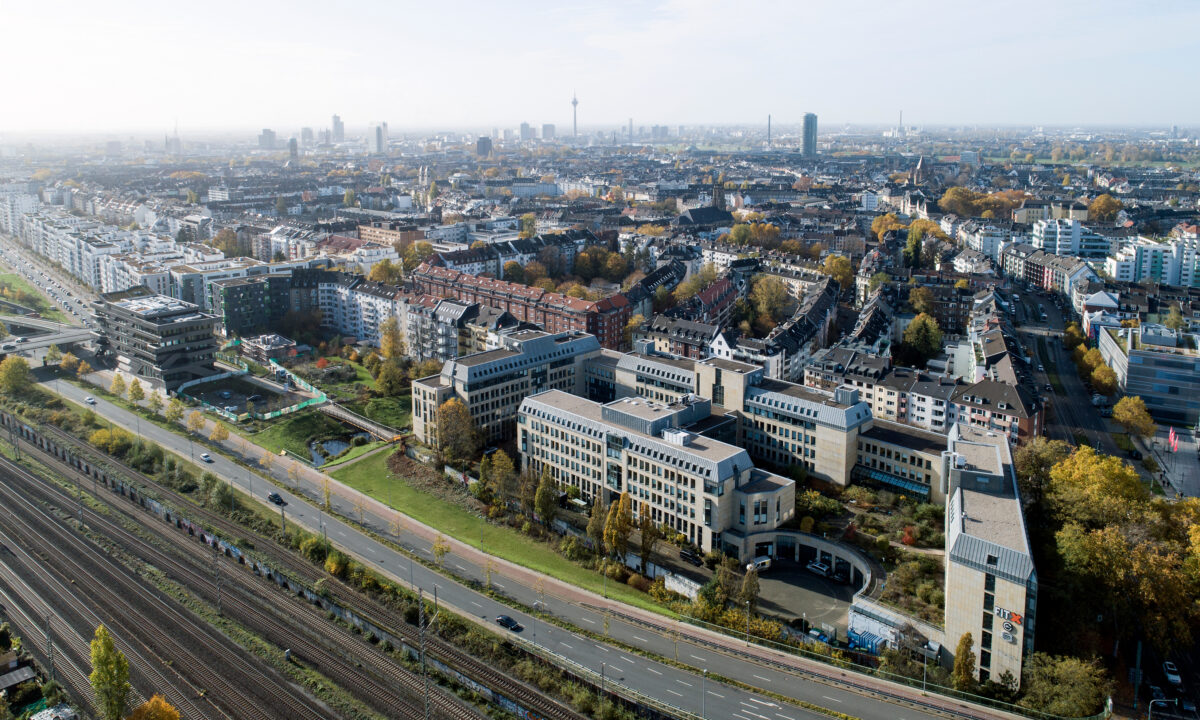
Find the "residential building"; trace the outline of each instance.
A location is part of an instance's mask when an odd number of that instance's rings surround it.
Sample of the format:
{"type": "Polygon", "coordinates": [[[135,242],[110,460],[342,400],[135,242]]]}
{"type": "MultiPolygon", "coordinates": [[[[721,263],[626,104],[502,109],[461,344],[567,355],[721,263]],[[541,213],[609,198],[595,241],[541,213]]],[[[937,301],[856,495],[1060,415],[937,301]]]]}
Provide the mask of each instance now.
{"type": "Polygon", "coordinates": [[[1160,422],[1195,426],[1200,423],[1200,350],[1200,335],[1169,329],[1161,325],[1144,323],[1134,328],[1101,328],[1096,332],[1097,344],[1106,364],[1115,372],[1119,389],[1124,395],[1141,397],[1151,415],[1160,422]]]}
{"type": "Polygon", "coordinates": [[[1098,258],[1105,258],[1113,248],[1110,240],[1082,226],[1079,220],[1058,219],[1038,220],[1034,223],[1030,241],[1033,246],[1050,254],[1079,257],[1098,258]]]}

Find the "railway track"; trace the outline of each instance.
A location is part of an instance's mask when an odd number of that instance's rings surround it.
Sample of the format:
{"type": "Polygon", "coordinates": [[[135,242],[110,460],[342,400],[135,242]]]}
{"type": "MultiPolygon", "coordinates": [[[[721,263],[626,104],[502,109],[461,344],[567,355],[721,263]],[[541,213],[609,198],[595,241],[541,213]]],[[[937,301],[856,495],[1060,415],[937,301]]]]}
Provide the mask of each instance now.
{"type": "Polygon", "coordinates": [[[241,648],[173,602],[157,594],[99,548],[63,526],[62,522],[14,489],[14,480],[37,480],[3,461],[0,503],[4,542],[11,547],[17,544],[36,552],[38,557],[25,556],[20,575],[43,598],[65,599],[64,605],[57,606],[58,614],[79,630],[103,622],[122,640],[143,672],[143,686],[164,694],[190,717],[266,720],[325,717],[320,707],[290,688],[287,682],[263,666],[249,661],[241,648]]]}
{"type": "MultiPolygon", "coordinates": [[[[256,552],[266,556],[274,567],[311,586],[322,579],[339,604],[376,626],[385,629],[414,647],[419,646],[419,631],[393,610],[365,596],[360,592],[295,556],[290,550],[279,547],[275,539],[253,532],[221,515],[195,505],[172,490],[143,475],[134,469],[91,448],[76,438],[54,427],[42,425],[41,430],[96,461],[121,470],[126,477],[147,488],[153,488],[158,500],[176,508],[183,508],[187,516],[226,538],[244,538],[253,544],[256,552]]],[[[427,634],[425,641],[428,655],[443,662],[483,685],[517,702],[546,720],[582,720],[583,716],[433,634],[427,634]]],[[[194,555],[198,544],[195,538],[162,523],[152,523],[148,526],[176,543],[184,542],[194,555]]],[[[132,508],[129,503],[115,503],[116,495],[102,493],[101,499],[117,507],[140,524],[145,524],[146,511],[132,508]]],[[[360,642],[355,647],[371,647],[360,642]]],[[[45,457],[61,462],[49,454],[45,457]]],[[[308,612],[316,612],[315,608],[308,607],[308,612]]],[[[326,622],[322,614],[319,621],[326,622]]]]}
{"type": "MultiPolygon", "coordinates": [[[[423,718],[423,678],[397,664],[380,649],[355,638],[346,631],[330,625],[320,609],[290,596],[283,602],[263,594],[265,583],[248,572],[222,572],[221,608],[228,615],[282,649],[289,648],[295,660],[311,666],[364,699],[378,711],[390,717],[423,718]]],[[[164,523],[146,523],[146,513],[118,506],[118,510],[145,527],[166,544],[166,548],[148,542],[107,517],[84,509],[84,523],[141,559],[152,564],[204,600],[217,604],[212,563],[198,553],[196,540],[164,523]]],[[[430,705],[435,717],[483,720],[484,716],[438,686],[430,690],[430,705]]],[[[75,502],[60,489],[27,477],[22,492],[38,497],[41,501],[61,505],[75,502]]]]}

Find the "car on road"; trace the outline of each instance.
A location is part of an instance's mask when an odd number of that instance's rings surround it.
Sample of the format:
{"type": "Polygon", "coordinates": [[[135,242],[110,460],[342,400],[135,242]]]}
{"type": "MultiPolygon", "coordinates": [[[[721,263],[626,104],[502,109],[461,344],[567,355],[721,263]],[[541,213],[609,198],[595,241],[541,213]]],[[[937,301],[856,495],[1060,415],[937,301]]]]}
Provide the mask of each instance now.
{"type": "Polygon", "coordinates": [[[703,562],[700,556],[696,552],[685,549],[680,551],[680,559],[694,566],[699,567],[703,565],[703,562]]]}
{"type": "Polygon", "coordinates": [[[1164,674],[1168,682],[1176,686],[1182,685],[1182,677],[1176,665],[1170,661],[1165,661],[1162,666],[1164,674]]]}
{"type": "Polygon", "coordinates": [[[271,492],[267,497],[268,501],[278,506],[286,506],[287,502],[276,492],[271,492]]]}
{"type": "Polygon", "coordinates": [[[1037,367],[1038,372],[1045,372],[1045,368],[1042,364],[1038,364],[1037,367]]]}
{"type": "Polygon", "coordinates": [[[1135,448],[1131,448],[1127,453],[1128,457],[1135,460],[1139,460],[1142,459],[1143,455],[1140,451],[1135,448]]]}
{"type": "Polygon", "coordinates": [[[823,577],[828,577],[830,573],[830,567],[824,563],[815,560],[810,562],[806,565],[806,569],[813,573],[823,577]]]}
{"type": "Polygon", "coordinates": [[[203,462],[209,463],[213,463],[212,457],[207,453],[201,453],[200,457],[203,462]]]}
{"type": "Polygon", "coordinates": [[[519,632],[523,630],[523,626],[513,618],[507,615],[499,615],[496,619],[496,623],[509,630],[515,632],[519,632]]]}
{"type": "Polygon", "coordinates": [[[1053,391],[1052,385],[1048,383],[1044,385],[1044,390],[1048,393],[1053,391]]]}
{"type": "Polygon", "coordinates": [[[5,343],[7,344],[0,345],[0,350],[7,351],[15,351],[17,348],[15,344],[9,343],[5,343]]]}
{"type": "Polygon", "coordinates": [[[85,403],[91,405],[96,405],[97,402],[95,398],[91,396],[87,396],[85,399],[85,403]]]}

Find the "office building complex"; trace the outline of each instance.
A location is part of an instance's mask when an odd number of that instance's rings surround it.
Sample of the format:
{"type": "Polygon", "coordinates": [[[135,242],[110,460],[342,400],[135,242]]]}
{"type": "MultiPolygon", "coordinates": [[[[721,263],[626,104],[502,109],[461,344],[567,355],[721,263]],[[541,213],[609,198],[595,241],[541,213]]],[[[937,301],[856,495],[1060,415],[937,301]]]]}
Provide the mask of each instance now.
{"type": "Polygon", "coordinates": [[[344,124],[339,116],[335,114],[332,117],[332,128],[331,133],[333,143],[339,143],[344,142],[345,136],[344,124]]]}
{"type": "Polygon", "coordinates": [[[266,150],[272,150],[275,148],[276,140],[276,133],[270,129],[263,129],[258,137],[258,148],[266,150]]]}
{"type": "Polygon", "coordinates": [[[998,680],[1007,673],[1020,683],[1024,655],[1033,652],[1038,583],[1023,516],[1010,447],[1002,435],[969,428],[959,424],[950,431],[944,463],[950,491],[946,506],[945,621],[945,647],[953,654],[960,637],[969,632],[973,637],[979,681],[998,680]]]}
{"type": "Polygon", "coordinates": [[[1200,351],[1196,350],[1200,336],[1159,325],[1146,323],[1134,328],[1100,328],[1096,334],[1098,347],[1107,365],[1112,368],[1117,377],[1117,386],[1124,395],[1141,397],[1151,415],[1158,421],[1195,426],[1200,422],[1200,351]]]}
{"type": "Polygon", "coordinates": [[[476,145],[476,153],[479,157],[484,158],[489,157],[493,150],[492,138],[486,136],[482,136],[478,138],[476,145]]]}
{"type": "Polygon", "coordinates": [[[413,430],[417,439],[431,445],[438,444],[437,413],[442,404],[452,398],[458,398],[467,408],[475,424],[489,444],[513,437],[518,409],[522,400],[530,395],[550,389],[559,389],[575,394],[583,394],[585,374],[581,367],[583,361],[601,352],[595,336],[574,332],[552,333],[528,329],[503,337],[501,348],[458,358],[444,363],[441,374],[415,380],[412,384],[413,430]]]}
{"type": "Polygon", "coordinates": [[[610,503],[624,491],[630,494],[635,517],[648,517],[686,536],[703,551],[720,547],[740,557],[754,556],[754,536],[775,530],[794,515],[795,481],[755,468],[744,449],[684,429],[710,416],[710,401],[692,396],[670,404],[638,398],[621,398],[603,405],[558,389],[527,397],[520,405],[517,438],[524,468],[539,474],[546,468],[561,483],[578,488],[585,501],[601,496],[610,503]]]}
{"type": "Polygon", "coordinates": [[[214,359],[217,343],[214,333],[216,318],[200,311],[198,306],[155,293],[141,285],[125,291],[101,295],[97,310],[98,327],[102,335],[108,339],[110,347],[117,357],[118,369],[135,377],[172,391],[184,383],[214,374],[214,359]]]}

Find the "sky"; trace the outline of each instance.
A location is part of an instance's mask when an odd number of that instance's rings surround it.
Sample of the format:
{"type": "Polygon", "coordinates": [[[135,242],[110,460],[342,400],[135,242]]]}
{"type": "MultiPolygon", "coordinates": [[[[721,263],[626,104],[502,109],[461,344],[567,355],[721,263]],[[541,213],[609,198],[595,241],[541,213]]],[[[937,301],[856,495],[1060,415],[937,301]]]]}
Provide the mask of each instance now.
{"type": "Polygon", "coordinates": [[[1200,3],[1189,0],[1008,0],[999,3],[970,0],[756,0],[456,1],[207,0],[196,3],[131,0],[0,0],[0,65],[4,70],[0,133],[163,133],[178,123],[181,134],[271,127],[285,137],[304,125],[322,130],[338,112],[352,134],[381,119],[394,134],[405,129],[474,129],[555,123],[561,134],[570,130],[572,93],[578,93],[580,128],[665,124],[763,124],[770,113],[777,128],[800,123],[804,112],[817,112],[823,129],[847,123],[894,125],[901,110],[908,125],[1200,125],[1195,69],[1200,66],[1200,3]]]}

